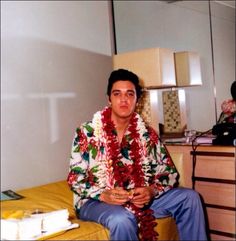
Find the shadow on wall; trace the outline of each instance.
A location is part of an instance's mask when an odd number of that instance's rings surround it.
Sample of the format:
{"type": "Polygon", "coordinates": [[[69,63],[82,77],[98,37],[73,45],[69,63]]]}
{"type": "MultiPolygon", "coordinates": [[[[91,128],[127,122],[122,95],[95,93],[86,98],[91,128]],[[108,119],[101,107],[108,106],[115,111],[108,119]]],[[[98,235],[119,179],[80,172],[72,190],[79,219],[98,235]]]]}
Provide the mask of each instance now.
{"type": "Polygon", "coordinates": [[[72,47],[37,39],[21,38],[2,39],[2,96],[2,105],[1,109],[2,121],[2,188],[23,188],[59,180],[66,178],[68,167],[68,159],[70,155],[70,148],[75,129],[80,123],[91,119],[93,113],[97,110],[102,108],[106,103],[106,83],[112,69],[111,56],[107,56],[72,47]]]}

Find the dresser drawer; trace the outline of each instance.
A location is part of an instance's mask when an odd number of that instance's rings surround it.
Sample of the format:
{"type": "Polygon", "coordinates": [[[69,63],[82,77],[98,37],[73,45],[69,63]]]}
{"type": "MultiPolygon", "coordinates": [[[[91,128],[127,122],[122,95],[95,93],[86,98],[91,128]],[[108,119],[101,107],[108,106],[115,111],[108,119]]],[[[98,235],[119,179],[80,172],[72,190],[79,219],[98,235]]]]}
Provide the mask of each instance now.
{"type": "Polygon", "coordinates": [[[235,226],[236,225],[235,220],[235,211],[224,210],[220,209],[212,208],[207,208],[209,226],[211,230],[216,230],[220,231],[234,234],[236,233],[235,226]]]}
{"type": "Polygon", "coordinates": [[[222,235],[211,234],[210,236],[212,241],[235,241],[235,238],[233,237],[222,236],[222,235]]]}
{"type": "Polygon", "coordinates": [[[233,157],[211,156],[200,156],[200,155],[196,157],[197,159],[195,170],[195,176],[200,177],[215,178],[224,179],[235,180],[235,158],[233,157]]]}
{"type": "Polygon", "coordinates": [[[235,185],[223,183],[213,183],[209,182],[197,181],[195,184],[195,189],[201,194],[203,198],[205,203],[209,204],[222,205],[220,206],[234,207],[236,206],[235,193],[235,185]]]}

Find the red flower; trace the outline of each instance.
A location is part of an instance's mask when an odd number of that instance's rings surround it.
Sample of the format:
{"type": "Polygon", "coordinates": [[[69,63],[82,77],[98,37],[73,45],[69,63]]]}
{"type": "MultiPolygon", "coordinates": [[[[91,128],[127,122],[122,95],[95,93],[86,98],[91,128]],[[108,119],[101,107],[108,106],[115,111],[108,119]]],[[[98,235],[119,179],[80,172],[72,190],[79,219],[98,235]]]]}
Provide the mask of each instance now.
{"type": "Polygon", "coordinates": [[[225,113],[227,115],[231,115],[235,113],[236,111],[236,101],[232,99],[228,100],[227,100],[222,103],[221,108],[224,114],[225,113]]]}
{"type": "Polygon", "coordinates": [[[94,177],[95,179],[95,177],[92,171],[90,170],[89,169],[88,176],[88,182],[92,185],[96,184],[95,183],[94,177]]]}
{"type": "Polygon", "coordinates": [[[167,157],[166,162],[167,165],[171,167],[175,167],[175,166],[171,158],[169,157],[167,157]]]}
{"type": "Polygon", "coordinates": [[[157,133],[150,127],[149,126],[148,130],[150,137],[150,139],[151,143],[156,144],[158,143],[158,138],[159,140],[157,133]]]}
{"type": "Polygon", "coordinates": [[[85,152],[86,151],[88,146],[87,139],[84,133],[80,130],[79,130],[77,134],[78,134],[78,145],[80,146],[80,150],[81,152],[85,152]]]}
{"type": "Polygon", "coordinates": [[[74,172],[70,172],[67,178],[67,181],[70,186],[72,186],[75,181],[77,180],[77,176],[74,172]]]}

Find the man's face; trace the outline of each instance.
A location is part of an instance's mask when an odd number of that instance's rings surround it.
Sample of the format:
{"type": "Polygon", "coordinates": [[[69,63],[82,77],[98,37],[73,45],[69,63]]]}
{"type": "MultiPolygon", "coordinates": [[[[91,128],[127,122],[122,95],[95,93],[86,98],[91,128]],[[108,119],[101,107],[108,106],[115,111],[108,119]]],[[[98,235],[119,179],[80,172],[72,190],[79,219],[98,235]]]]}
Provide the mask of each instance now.
{"type": "Polygon", "coordinates": [[[133,83],[127,80],[123,81],[124,80],[120,81],[116,81],[113,85],[111,91],[110,99],[112,111],[112,116],[116,118],[129,118],[132,114],[134,112],[137,100],[137,97],[135,87],[133,83]]]}

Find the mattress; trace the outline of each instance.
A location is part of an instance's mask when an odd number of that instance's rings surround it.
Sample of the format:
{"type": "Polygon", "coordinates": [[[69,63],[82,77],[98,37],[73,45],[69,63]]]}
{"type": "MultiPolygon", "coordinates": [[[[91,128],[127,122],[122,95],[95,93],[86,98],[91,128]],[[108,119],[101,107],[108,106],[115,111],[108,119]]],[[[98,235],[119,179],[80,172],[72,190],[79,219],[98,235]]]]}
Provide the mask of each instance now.
{"type": "MultiPolygon", "coordinates": [[[[22,210],[27,213],[38,212],[49,212],[62,209],[68,209],[69,213],[69,220],[73,223],[78,223],[80,227],[60,232],[46,238],[48,240],[109,240],[109,232],[106,228],[101,225],[94,222],[89,222],[80,220],[76,217],[73,205],[73,194],[68,186],[66,180],[60,181],[17,191],[21,195],[25,197],[21,199],[5,201],[1,201],[1,214],[8,212],[12,212],[22,210]]],[[[159,235],[158,240],[178,240],[178,234],[175,222],[173,218],[169,217],[165,218],[157,219],[158,224],[156,228],[159,235]]]]}

